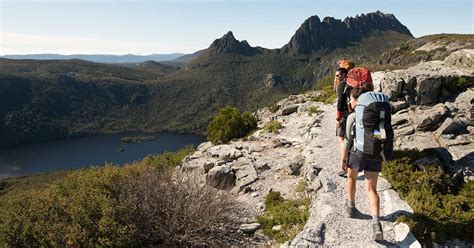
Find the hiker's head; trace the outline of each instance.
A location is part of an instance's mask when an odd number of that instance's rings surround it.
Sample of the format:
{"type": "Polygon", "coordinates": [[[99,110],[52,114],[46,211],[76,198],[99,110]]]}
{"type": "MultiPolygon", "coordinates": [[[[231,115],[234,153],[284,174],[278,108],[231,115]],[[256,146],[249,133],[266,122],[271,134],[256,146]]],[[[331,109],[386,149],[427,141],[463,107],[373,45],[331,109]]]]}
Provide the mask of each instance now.
{"type": "Polygon", "coordinates": [[[348,71],[346,70],[348,69],[342,68],[338,68],[335,75],[337,80],[341,81],[344,80],[347,76],[348,71]]]}
{"type": "Polygon", "coordinates": [[[369,84],[364,84],[360,86],[362,87],[357,87],[352,89],[350,92],[350,104],[352,109],[354,109],[357,104],[357,103],[359,96],[366,92],[371,91],[370,87],[364,86],[369,84]]]}

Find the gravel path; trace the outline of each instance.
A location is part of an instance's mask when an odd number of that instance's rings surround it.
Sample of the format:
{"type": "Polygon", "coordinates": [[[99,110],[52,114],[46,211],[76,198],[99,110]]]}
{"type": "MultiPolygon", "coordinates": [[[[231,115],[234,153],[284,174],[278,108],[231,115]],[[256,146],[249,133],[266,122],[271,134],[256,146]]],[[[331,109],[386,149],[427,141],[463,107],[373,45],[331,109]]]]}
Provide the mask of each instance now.
{"type": "MultiPolygon", "coordinates": [[[[363,173],[360,173],[357,181],[356,206],[360,213],[353,219],[345,217],[344,206],[346,199],[346,179],[338,175],[340,168],[338,143],[335,136],[335,105],[320,105],[320,109],[324,112],[319,127],[313,129],[307,139],[305,148],[303,152],[310,166],[319,171],[317,179],[313,180],[313,188],[320,188],[313,193],[313,202],[310,219],[302,232],[292,241],[290,246],[302,247],[307,246],[313,247],[317,245],[332,247],[398,247],[395,237],[393,220],[381,219],[385,241],[377,242],[372,240],[371,218],[367,195],[365,189],[363,173]]],[[[382,217],[391,213],[383,210],[386,200],[383,193],[379,192],[382,217]]],[[[390,187],[384,179],[379,180],[378,190],[386,190],[390,187]]]]}

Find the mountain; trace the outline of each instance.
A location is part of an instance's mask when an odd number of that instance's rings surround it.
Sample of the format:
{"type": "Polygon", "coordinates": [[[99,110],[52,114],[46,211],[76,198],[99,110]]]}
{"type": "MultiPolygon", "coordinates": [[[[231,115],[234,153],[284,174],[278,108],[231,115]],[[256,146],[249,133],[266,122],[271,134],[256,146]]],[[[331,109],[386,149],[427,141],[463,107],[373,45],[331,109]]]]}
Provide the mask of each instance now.
{"type": "Polygon", "coordinates": [[[248,42],[244,40],[239,42],[235,38],[232,32],[230,30],[229,32],[219,39],[217,39],[213,42],[209,48],[210,52],[217,53],[215,54],[227,53],[231,53],[250,56],[254,55],[258,52],[257,51],[256,49],[250,46],[248,42]]]}
{"type": "Polygon", "coordinates": [[[407,27],[402,24],[391,14],[386,14],[379,11],[374,13],[364,14],[360,16],[346,18],[342,21],[331,17],[326,17],[321,22],[318,16],[313,16],[307,19],[296,32],[291,39],[288,44],[283,47],[282,50],[291,54],[309,54],[317,52],[321,50],[331,50],[347,46],[352,42],[357,42],[365,37],[369,37],[375,30],[382,31],[390,30],[413,37],[407,27]]]}
{"type": "MultiPolygon", "coordinates": [[[[0,59],[0,91],[2,102],[0,110],[0,145],[6,146],[55,138],[135,130],[203,133],[212,116],[225,105],[235,106],[242,110],[252,111],[270,104],[291,94],[296,94],[311,89],[323,78],[334,73],[336,62],[342,57],[351,58],[356,64],[376,62],[382,53],[399,45],[413,37],[401,28],[387,29],[387,25],[374,26],[372,22],[367,22],[367,28],[361,20],[358,28],[368,31],[341,47],[315,46],[304,52],[292,49],[290,43],[281,49],[269,49],[251,46],[245,41],[238,41],[231,31],[213,42],[208,48],[180,60],[188,62],[179,70],[170,63],[147,62],[137,65],[119,66],[93,63],[80,60],[59,61],[14,60],[0,59]]],[[[378,13],[362,16],[375,16],[388,23],[393,20],[392,16],[378,13]]],[[[311,29],[306,33],[310,37],[319,37],[311,32],[316,32],[320,29],[311,29]]]]}
{"type": "Polygon", "coordinates": [[[90,54],[91,55],[83,54],[68,55],[52,54],[42,54],[20,55],[8,55],[0,56],[0,58],[11,59],[23,59],[46,60],[58,60],[79,59],[93,62],[102,63],[139,63],[150,60],[155,61],[166,61],[173,60],[180,57],[185,54],[179,53],[173,53],[171,54],[155,54],[140,56],[142,55],[125,54],[127,55],[112,55],[90,54]]]}

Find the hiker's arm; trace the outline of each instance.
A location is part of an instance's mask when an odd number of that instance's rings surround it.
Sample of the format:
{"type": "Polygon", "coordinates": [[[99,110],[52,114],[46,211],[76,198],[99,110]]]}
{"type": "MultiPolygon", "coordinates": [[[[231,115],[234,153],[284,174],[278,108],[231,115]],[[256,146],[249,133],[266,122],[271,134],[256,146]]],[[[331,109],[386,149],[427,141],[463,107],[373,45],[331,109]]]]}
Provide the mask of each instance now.
{"type": "Polygon", "coordinates": [[[345,84],[341,82],[337,86],[337,115],[336,119],[339,121],[341,120],[344,109],[345,111],[345,106],[347,103],[347,99],[345,98],[345,94],[343,94],[344,92],[345,84]]]}
{"type": "Polygon", "coordinates": [[[346,126],[345,135],[344,139],[342,152],[341,157],[341,162],[347,162],[349,152],[353,144],[353,142],[354,138],[352,134],[352,126],[354,125],[355,119],[355,113],[353,113],[349,115],[346,121],[346,126]]]}

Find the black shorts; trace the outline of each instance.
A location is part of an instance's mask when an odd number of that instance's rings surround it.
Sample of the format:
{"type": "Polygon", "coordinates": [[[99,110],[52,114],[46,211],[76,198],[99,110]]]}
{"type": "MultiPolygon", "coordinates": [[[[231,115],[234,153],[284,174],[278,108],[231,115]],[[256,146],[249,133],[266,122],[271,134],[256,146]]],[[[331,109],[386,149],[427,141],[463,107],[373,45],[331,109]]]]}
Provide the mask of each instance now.
{"type": "Polygon", "coordinates": [[[353,153],[350,153],[348,164],[349,165],[347,166],[353,170],[357,170],[358,172],[365,171],[377,172],[381,172],[382,166],[382,161],[380,160],[368,160],[360,158],[359,156],[353,153]]]}

